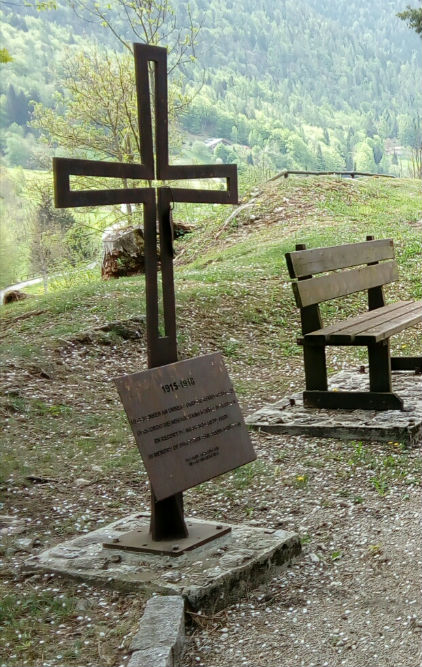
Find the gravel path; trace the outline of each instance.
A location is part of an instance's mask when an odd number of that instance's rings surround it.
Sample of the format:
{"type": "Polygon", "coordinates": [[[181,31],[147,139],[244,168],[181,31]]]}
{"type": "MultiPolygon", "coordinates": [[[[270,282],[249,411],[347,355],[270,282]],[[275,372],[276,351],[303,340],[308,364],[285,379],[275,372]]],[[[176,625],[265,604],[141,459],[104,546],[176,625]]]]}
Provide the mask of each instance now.
{"type": "Polygon", "coordinates": [[[251,523],[276,525],[299,531],[303,540],[303,555],[293,566],[274,577],[268,585],[251,593],[248,598],[211,618],[197,620],[189,641],[185,665],[223,666],[314,667],[346,665],[352,667],[415,667],[420,664],[420,642],[422,631],[421,595],[420,494],[414,486],[406,487],[420,463],[417,452],[407,452],[402,460],[408,471],[396,470],[389,480],[388,490],[374,488],[374,459],[393,462],[396,455],[388,453],[388,449],[398,449],[398,443],[356,445],[334,442],[262,436],[258,437],[257,449],[264,444],[264,456],[271,461],[277,453],[290,451],[285,460],[284,473],[288,478],[298,462],[311,459],[315,465],[308,467],[307,481],[282,489],[284,475],[280,473],[280,487],[272,486],[272,499],[266,494],[262,518],[251,523]],[[324,460],[332,462],[330,467],[318,468],[324,460]]]}

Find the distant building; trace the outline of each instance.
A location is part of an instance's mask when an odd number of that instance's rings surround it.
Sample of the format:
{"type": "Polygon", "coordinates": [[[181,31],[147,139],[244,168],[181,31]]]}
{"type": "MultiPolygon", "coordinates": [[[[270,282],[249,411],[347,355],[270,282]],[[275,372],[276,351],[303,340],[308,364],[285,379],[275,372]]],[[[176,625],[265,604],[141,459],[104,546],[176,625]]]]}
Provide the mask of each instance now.
{"type": "Polygon", "coordinates": [[[229,141],[223,138],[211,138],[209,139],[208,139],[204,142],[207,147],[212,150],[213,150],[217,147],[216,146],[222,143],[228,146],[232,146],[232,142],[229,141]]]}

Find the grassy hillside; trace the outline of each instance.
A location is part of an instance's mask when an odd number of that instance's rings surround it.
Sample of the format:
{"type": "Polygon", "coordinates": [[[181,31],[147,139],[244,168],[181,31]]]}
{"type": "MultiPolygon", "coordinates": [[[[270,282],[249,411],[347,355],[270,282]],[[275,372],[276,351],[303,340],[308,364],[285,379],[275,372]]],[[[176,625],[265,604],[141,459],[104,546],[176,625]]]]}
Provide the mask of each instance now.
{"type": "MultiPolygon", "coordinates": [[[[22,517],[43,547],[149,504],[147,479],[111,378],[146,368],[144,323],[132,319],[144,315],[144,276],[104,282],[87,275],[84,281],[67,288],[58,284],[56,290],[1,309],[0,355],[3,391],[0,410],[6,425],[2,447],[2,512],[22,517]],[[30,476],[48,481],[34,485],[30,476]]],[[[245,208],[225,224],[229,209],[199,223],[192,234],[177,242],[176,283],[180,358],[222,350],[245,413],[282,396],[289,389],[303,387],[301,351],[295,344],[299,323],[283,255],[301,241],[311,247],[365,239],[365,234],[395,239],[401,280],[386,290],[388,298],[421,298],[420,270],[421,254],[421,207],[418,181],[382,179],[291,178],[269,182],[247,194],[245,208]]],[[[77,604],[89,594],[74,584],[57,583],[67,603],[60,609],[52,604],[55,593],[14,578],[14,571],[26,554],[14,551],[7,537],[3,546],[10,575],[2,586],[8,603],[3,641],[16,642],[16,632],[24,637],[10,666],[39,660],[39,639],[45,642],[43,651],[54,663],[58,644],[47,617],[69,629],[61,638],[61,655],[68,665],[97,660],[97,628],[105,631],[104,651],[111,656],[109,664],[119,664],[129,634],[135,629],[140,602],[120,597],[113,611],[127,616],[123,626],[103,617],[101,608],[92,611],[93,627],[78,621],[77,604]],[[77,626],[79,634],[75,645],[71,630],[77,626]],[[18,598],[24,601],[25,610],[18,606],[18,598]]],[[[293,449],[285,460],[282,450],[271,462],[261,460],[266,448],[255,434],[259,461],[187,493],[187,508],[210,518],[228,518],[240,521],[255,514],[257,501],[250,497],[252,478],[254,492],[265,496],[267,485],[288,483],[279,479],[279,463],[283,459],[284,477],[301,473],[293,449]]],[[[337,351],[329,357],[330,371],[361,361],[363,350],[337,351]]],[[[416,484],[415,460],[401,456],[387,474],[400,468],[400,484],[416,484]]],[[[416,351],[417,329],[395,338],[393,347],[416,351]]],[[[360,296],[326,307],[334,317],[353,311],[360,296]]],[[[385,454],[381,448],[371,461],[381,475],[385,454]]],[[[346,462],[351,445],[334,443],[346,462]]],[[[377,493],[365,477],[361,496],[377,493]]],[[[298,499],[312,491],[303,485],[294,486],[298,499]]],[[[322,455],[329,445],[314,456],[321,456],[320,467],[333,463],[322,455]]]]}

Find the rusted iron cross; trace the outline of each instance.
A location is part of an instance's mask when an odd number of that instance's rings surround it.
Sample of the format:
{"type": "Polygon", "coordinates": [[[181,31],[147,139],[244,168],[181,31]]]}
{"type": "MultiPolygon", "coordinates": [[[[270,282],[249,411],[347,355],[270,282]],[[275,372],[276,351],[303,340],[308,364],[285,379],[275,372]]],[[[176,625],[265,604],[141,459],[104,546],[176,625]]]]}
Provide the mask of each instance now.
{"type": "MultiPolygon", "coordinates": [[[[54,158],[53,165],[55,184],[55,207],[72,207],[126,204],[142,204],[144,215],[144,240],[146,287],[147,352],[149,369],[177,361],[177,350],[172,238],[171,209],[173,202],[236,204],[238,199],[237,188],[237,165],[169,165],[168,144],[168,117],[167,52],[165,48],[141,44],[134,44],[135,72],[139,131],[141,142],[141,163],[135,164],[61,158],[54,158]],[[226,190],[171,188],[167,184],[160,187],[141,187],[101,190],[71,190],[69,177],[78,175],[149,181],[166,181],[189,179],[226,178],[226,190]],[[164,336],[160,335],[159,320],[158,262],[157,244],[157,220],[159,237],[159,254],[162,277],[164,336]],[[154,64],[155,160],[154,153],[148,65],[149,61],[154,64]]],[[[158,502],[153,499],[151,527],[153,539],[169,539],[183,537],[185,529],[183,518],[182,493],[158,502]]]]}
{"type": "Polygon", "coordinates": [[[177,361],[175,306],[172,261],[171,222],[170,208],[173,202],[237,204],[237,165],[169,165],[168,142],[167,52],[165,48],[134,43],[135,72],[138,110],[138,122],[141,141],[141,164],[134,164],[60,158],[54,158],[53,163],[55,182],[55,207],[96,206],[118,204],[143,204],[144,220],[148,367],[154,367],[177,361]],[[154,188],[130,188],[99,190],[70,190],[70,175],[165,181],[189,179],[226,178],[226,190],[203,190],[162,187],[154,188]],[[159,336],[157,261],[157,238],[156,225],[157,219],[159,224],[160,252],[163,298],[164,336],[159,336]],[[155,65],[155,163],[154,158],[148,65],[149,60],[155,65]]]}

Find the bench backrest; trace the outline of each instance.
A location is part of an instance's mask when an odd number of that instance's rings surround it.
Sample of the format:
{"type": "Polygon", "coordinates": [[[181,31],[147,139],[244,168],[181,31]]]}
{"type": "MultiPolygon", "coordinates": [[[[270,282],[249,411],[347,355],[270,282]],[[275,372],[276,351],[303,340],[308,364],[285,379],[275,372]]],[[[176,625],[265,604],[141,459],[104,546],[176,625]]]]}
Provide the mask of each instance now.
{"type": "Polygon", "coordinates": [[[381,286],[399,279],[397,264],[394,260],[394,245],[392,239],[373,240],[371,236],[364,242],[322,248],[306,249],[304,245],[297,246],[297,251],[285,254],[290,277],[298,279],[292,284],[297,306],[303,310],[314,311],[313,316],[305,318],[309,323],[303,327],[305,333],[321,327],[318,304],[322,302],[368,289],[369,308],[371,309],[385,305],[381,286]],[[314,276],[323,273],[327,275],[314,276]]]}

